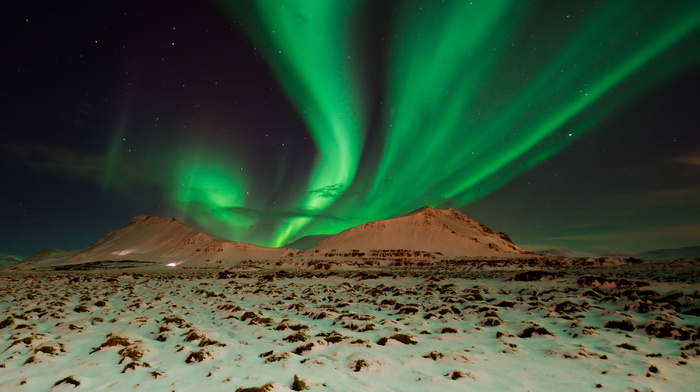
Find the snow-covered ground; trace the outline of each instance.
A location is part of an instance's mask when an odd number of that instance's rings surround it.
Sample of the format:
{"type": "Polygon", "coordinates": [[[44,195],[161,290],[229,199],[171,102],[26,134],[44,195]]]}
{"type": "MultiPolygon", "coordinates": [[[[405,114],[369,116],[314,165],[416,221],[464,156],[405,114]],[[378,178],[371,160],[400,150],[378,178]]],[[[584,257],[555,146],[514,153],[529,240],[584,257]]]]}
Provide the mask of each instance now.
{"type": "Polygon", "coordinates": [[[700,299],[697,262],[626,266],[601,266],[555,271],[558,275],[520,274],[516,279],[536,281],[506,280],[520,271],[444,271],[389,268],[359,271],[249,271],[93,272],[15,273],[0,275],[0,390],[35,391],[59,390],[230,391],[253,387],[263,390],[362,391],[423,391],[432,390],[519,391],[605,390],[616,391],[696,391],[700,382],[700,299]]]}

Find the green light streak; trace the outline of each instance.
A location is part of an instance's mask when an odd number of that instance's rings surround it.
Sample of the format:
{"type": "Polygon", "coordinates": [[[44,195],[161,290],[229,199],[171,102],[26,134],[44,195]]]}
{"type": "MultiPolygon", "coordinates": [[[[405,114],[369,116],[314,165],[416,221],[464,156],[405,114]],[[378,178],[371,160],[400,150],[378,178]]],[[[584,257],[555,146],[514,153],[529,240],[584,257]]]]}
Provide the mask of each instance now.
{"type": "Polygon", "coordinates": [[[434,159],[434,152],[441,149],[448,134],[457,130],[464,111],[475,100],[478,90],[471,85],[479,84],[497,56],[492,44],[505,38],[506,30],[501,28],[502,17],[509,8],[511,1],[485,2],[476,7],[467,2],[435,3],[424,7],[411,9],[403,15],[396,29],[396,36],[400,37],[392,56],[394,67],[388,88],[388,96],[390,112],[386,115],[389,122],[385,147],[373,188],[375,197],[394,199],[406,189],[392,185],[385,186],[387,179],[393,184],[400,182],[405,186],[417,185],[414,175],[416,171],[404,170],[406,163],[417,169],[434,159]]]}
{"type": "MultiPolygon", "coordinates": [[[[244,26],[252,37],[262,48],[269,63],[306,122],[319,152],[307,185],[308,191],[297,204],[296,208],[309,213],[319,213],[332,204],[350,185],[354,179],[361,155],[365,129],[361,92],[362,84],[355,73],[354,55],[344,30],[351,20],[355,4],[351,2],[302,0],[298,1],[261,1],[252,3],[252,11],[244,9],[238,11],[252,17],[244,26]],[[337,190],[332,194],[323,191],[329,187],[337,190]]],[[[281,223],[273,245],[280,246],[310,222],[310,217],[295,217],[281,223]]],[[[233,2],[225,4],[235,9],[240,6],[233,2]]]]}
{"type": "MultiPolygon", "coordinates": [[[[574,94],[561,105],[555,105],[530,127],[524,138],[518,138],[478,172],[460,182],[453,183],[444,193],[444,197],[453,198],[475,186],[527,152],[537,144],[559,129],[645,65],[695,29],[700,25],[700,7],[694,12],[676,23],[661,34],[639,43],[634,47],[628,49],[626,55],[622,56],[619,64],[615,64],[607,70],[581,94],[574,94]]],[[[545,95],[554,75],[563,64],[572,61],[584,62],[586,58],[577,58],[575,48],[590,47],[597,41],[604,38],[598,28],[592,28],[582,34],[582,38],[570,44],[567,52],[544,71],[538,81],[530,86],[508,109],[502,118],[523,117],[527,113],[522,109],[527,107],[526,103],[535,97],[545,95]]],[[[560,143],[518,170],[506,174],[501,184],[559,151],[561,147],[560,143]]],[[[615,108],[610,106],[602,109],[593,115],[594,119],[587,122],[587,128],[591,127],[615,108]]],[[[609,19],[626,11],[622,9],[608,9],[604,19],[609,19]]],[[[503,125],[501,121],[495,121],[486,133],[496,132],[503,125]]],[[[482,196],[493,190],[482,190],[482,196]]],[[[585,66],[590,67],[595,65],[589,61],[585,66]]],[[[648,80],[641,83],[648,86],[648,80]]]]}
{"type": "MultiPolygon", "coordinates": [[[[475,29],[466,31],[465,36],[478,37],[475,41],[453,39],[457,35],[449,30],[448,20],[453,17],[465,21],[470,15],[468,9],[439,8],[437,18],[444,29],[412,23],[410,31],[403,31],[406,25],[399,25],[396,36],[412,35],[415,39],[397,41],[390,87],[387,139],[380,164],[365,206],[371,219],[389,216],[419,207],[424,204],[457,199],[462,205],[491,192],[512,178],[558,152],[561,148],[611,113],[624,102],[606,102],[605,107],[595,108],[596,103],[698,27],[700,20],[698,9],[677,11],[670,20],[656,20],[657,25],[670,25],[658,34],[648,34],[629,43],[629,37],[641,30],[650,29],[646,12],[630,8],[630,4],[614,3],[601,9],[562,49],[558,55],[550,59],[524,87],[507,98],[505,92],[512,88],[492,81],[505,80],[519,71],[517,66],[506,64],[485,73],[486,67],[499,57],[480,49],[511,50],[493,30],[504,24],[498,18],[507,10],[509,17],[520,15],[516,8],[497,8],[493,1],[477,12],[483,23],[463,23],[475,29]],[[561,131],[576,118],[576,135],[569,137],[561,131]],[[455,63],[435,65],[435,59],[442,60],[447,58],[455,63]],[[426,37],[432,46],[422,44],[420,37],[426,37]],[[545,152],[533,150],[545,142],[545,152]],[[435,37],[445,37],[440,45],[435,43],[435,37]],[[445,100],[447,88],[453,97],[445,100]],[[471,55],[480,51],[478,60],[471,55]]],[[[697,62],[698,54],[655,72],[647,72],[633,80],[637,88],[644,88],[697,62]]],[[[520,61],[528,62],[528,54],[524,51],[520,61]]]]}
{"type": "Polygon", "coordinates": [[[124,141],[125,127],[123,123],[117,126],[117,127],[106,156],[106,160],[102,174],[102,186],[101,190],[104,191],[111,187],[115,171],[121,152],[124,141]]]}
{"type": "MultiPolygon", "coordinates": [[[[551,31],[541,25],[542,3],[532,7],[516,0],[488,1],[398,2],[390,20],[383,96],[372,99],[383,102],[383,135],[369,140],[383,142],[382,146],[364,146],[370,106],[353,40],[357,11],[372,11],[346,1],[272,1],[222,3],[244,19],[243,26],[265,58],[306,123],[318,151],[299,198],[276,211],[267,241],[250,241],[277,247],[304,234],[335,233],[354,225],[403,213],[426,204],[463,206],[487,194],[555,154],[650,87],[700,63],[700,50],[681,51],[700,27],[700,5],[689,2],[666,7],[651,2],[609,2],[568,18],[565,4],[558,4],[545,21],[556,25],[551,31]]],[[[215,224],[230,226],[239,239],[248,237],[246,230],[261,223],[253,217],[241,222],[232,207],[254,210],[255,204],[244,196],[249,180],[231,172],[224,160],[191,161],[181,175],[183,188],[177,202],[215,224]]]]}
{"type": "Polygon", "coordinates": [[[247,218],[235,213],[236,209],[245,205],[247,184],[240,170],[233,169],[229,160],[209,153],[205,154],[199,154],[183,157],[179,172],[177,186],[174,193],[176,206],[184,213],[192,215],[199,224],[211,231],[237,239],[247,238],[247,229],[255,224],[255,220],[247,218]]]}

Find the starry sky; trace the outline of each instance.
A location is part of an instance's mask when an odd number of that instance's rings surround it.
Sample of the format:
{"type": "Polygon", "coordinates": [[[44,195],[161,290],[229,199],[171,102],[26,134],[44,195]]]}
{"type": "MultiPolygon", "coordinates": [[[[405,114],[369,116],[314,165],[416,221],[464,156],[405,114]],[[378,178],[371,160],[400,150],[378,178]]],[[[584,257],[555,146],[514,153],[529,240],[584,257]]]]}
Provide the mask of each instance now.
{"type": "Polygon", "coordinates": [[[171,217],[224,238],[267,246],[281,246],[306,235],[333,234],[364,222],[398,216],[425,205],[456,208],[490,227],[508,233],[515,243],[534,250],[556,248],[598,253],[622,253],[700,245],[700,4],[696,1],[324,1],[223,1],[21,2],[2,5],[3,54],[0,82],[0,177],[2,185],[0,253],[27,256],[46,248],[82,248],[141,214],[171,217]]]}

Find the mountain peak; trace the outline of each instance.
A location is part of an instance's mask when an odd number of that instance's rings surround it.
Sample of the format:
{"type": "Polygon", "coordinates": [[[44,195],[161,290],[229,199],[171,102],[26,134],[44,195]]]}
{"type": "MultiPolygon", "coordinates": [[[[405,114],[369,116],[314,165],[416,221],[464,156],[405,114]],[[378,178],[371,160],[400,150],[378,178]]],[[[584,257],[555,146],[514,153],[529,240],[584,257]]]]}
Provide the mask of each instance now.
{"type": "Polygon", "coordinates": [[[25,260],[23,264],[27,269],[97,262],[147,261],[161,267],[168,265],[178,265],[185,263],[190,266],[204,266],[208,265],[223,266],[246,260],[271,260],[279,258],[287,249],[283,248],[278,249],[268,248],[227,240],[184,225],[174,218],[167,218],[155,216],[140,215],[134,217],[127,227],[112,231],[85,248],[71,251],[65,250],[52,250],[42,251],[25,260]]]}
{"type": "Polygon", "coordinates": [[[402,216],[408,216],[422,214],[431,214],[440,211],[434,207],[427,205],[422,207],[408,213],[402,216]]]}
{"type": "Polygon", "coordinates": [[[132,218],[128,226],[140,225],[144,225],[159,224],[175,222],[180,223],[174,218],[167,218],[155,216],[145,215],[140,215],[132,218]]]}
{"type": "Polygon", "coordinates": [[[387,250],[402,250],[435,252],[447,257],[529,257],[532,253],[515,245],[505,233],[496,233],[479,222],[469,218],[456,209],[439,209],[429,206],[425,206],[399,217],[370,222],[346,230],[317,244],[312,250],[335,250],[343,252],[357,250],[368,252],[387,250]]]}
{"type": "Polygon", "coordinates": [[[426,205],[411,212],[402,216],[425,215],[429,216],[446,215],[456,217],[459,219],[464,220],[469,219],[468,217],[458,210],[454,209],[455,208],[440,209],[427,205],[426,205]]]}

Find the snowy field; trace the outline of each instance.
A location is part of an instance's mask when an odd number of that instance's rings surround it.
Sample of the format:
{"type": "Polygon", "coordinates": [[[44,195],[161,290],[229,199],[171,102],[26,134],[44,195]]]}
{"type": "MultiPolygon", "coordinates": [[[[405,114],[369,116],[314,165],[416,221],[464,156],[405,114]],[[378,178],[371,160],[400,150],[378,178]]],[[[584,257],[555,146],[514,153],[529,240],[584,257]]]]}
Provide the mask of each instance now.
{"type": "Polygon", "coordinates": [[[0,274],[0,391],[92,390],[195,391],[431,391],[436,390],[483,391],[578,391],[599,389],[613,391],[697,391],[700,384],[700,294],[698,261],[671,263],[568,268],[538,274],[514,270],[444,271],[390,268],[366,270],[309,271],[269,270],[133,272],[95,271],[0,274]]]}

